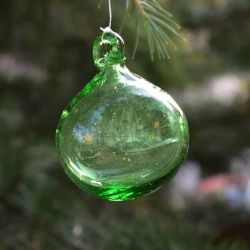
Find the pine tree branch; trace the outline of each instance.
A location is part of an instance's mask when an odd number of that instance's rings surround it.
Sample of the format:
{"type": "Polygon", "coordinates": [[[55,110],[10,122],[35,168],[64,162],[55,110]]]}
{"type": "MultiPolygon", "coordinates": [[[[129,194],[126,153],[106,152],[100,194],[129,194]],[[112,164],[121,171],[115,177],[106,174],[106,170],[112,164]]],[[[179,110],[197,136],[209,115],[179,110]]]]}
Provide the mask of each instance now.
{"type": "MultiPolygon", "coordinates": [[[[121,26],[119,32],[120,34],[124,27],[126,20],[129,16],[132,5],[134,6],[135,12],[136,24],[135,45],[133,55],[134,59],[136,52],[139,45],[140,29],[142,21],[145,24],[146,30],[150,39],[148,39],[150,53],[152,62],[154,59],[154,55],[155,51],[157,51],[159,59],[163,58],[163,59],[167,58],[170,59],[170,57],[166,46],[170,43],[176,50],[177,48],[172,40],[169,36],[171,33],[180,38],[186,40],[171,26],[175,26],[178,30],[181,27],[171,19],[172,15],[160,6],[156,0],[126,0],[126,4],[124,16],[121,22],[121,26]]],[[[74,18],[74,23],[77,23],[80,29],[87,29],[83,25],[76,20],[74,13],[70,11],[67,6],[65,6],[63,0],[53,0],[56,4],[59,9],[63,12],[68,19],[73,20],[74,18]]],[[[104,0],[99,0],[97,8],[100,8],[104,0]]],[[[112,0],[112,10],[114,7],[114,0],[112,0]]]]}
{"type": "MultiPolygon", "coordinates": [[[[134,59],[139,44],[140,30],[141,23],[144,22],[148,35],[148,40],[150,53],[152,62],[154,59],[154,55],[156,49],[159,59],[163,58],[163,59],[167,58],[170,59],[170,57],[166,47],[169,42],[176,50],[177,48],[174,43],[169,36],[168,33],[171,33],[180,38],[185,40],[172,26],[172,25],[179,29],[181,27],[171,19],[172,15],[160,6],[156,0],[126,0],[126,9],[125,14],[123,18],[119,32],[120,33],[122,32],[126,19],[129,15],[132,3],[135,7],[136,29],[135,45],[133,55],[134,59]]],[[[102,0],[100,0],[98,7],[100,7],[102,0]]]]}
{"type": "MultiPolygon", "coordinates": [[[[146,27],[147,27],[147,31],[149,39],[148,40],[151,57],[152,61],[154,60],[154,53],[156,48],[159,59],[166,58],[170,59],[170,57],[166,47],[168,43],[172,44],[175,49],[177,49],[173,41],[169,37],[168,33],[171,33],[180,38],[185,40],[172,26],[172,25],[179,29],[181,27],[171,19],[172,15],[161,7],[156,0],[134,0],[135,5],[139,12],[141,16],[141,18],[144,22],[146,27]],[[164,31],[167,30],[168,32],[164,31]]],[[[136,37],[135,52],[138,46],[139,36],[140,34],[137,28],[136,37]]],[[[134,52],[133,57],[134,59],[135,54],[134,52]]]]}
{"type": "Polygon", "coordinates": [[[145,11],[140,1],[141,0],[133,0],[135,5],[136,5],[138,9],[141,14],[142,18],[146,21],[148,21],[148,19],[145,11]]]}

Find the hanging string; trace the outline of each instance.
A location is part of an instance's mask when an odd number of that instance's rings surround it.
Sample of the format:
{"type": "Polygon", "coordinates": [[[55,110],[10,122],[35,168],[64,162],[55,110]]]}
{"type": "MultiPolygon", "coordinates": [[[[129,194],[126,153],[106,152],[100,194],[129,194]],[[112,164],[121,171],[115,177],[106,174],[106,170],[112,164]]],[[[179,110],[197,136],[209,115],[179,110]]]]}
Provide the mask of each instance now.
{"type": "Polygon", "coordinates": [[[100,28],[103,32],[103,33],[111,31],[112,16],[112,11],[111,0],[109,0],[109,18],[110,16],[109,22],[109,26],[104,29],[105,28],[100,28]]]}
{"type": "Polygon", "coordinates": [[[111,28],[112,17],[112,13],[111,0],[109,0],[109,13],[110,19],[109,24],[109,28],[111,28]]]}

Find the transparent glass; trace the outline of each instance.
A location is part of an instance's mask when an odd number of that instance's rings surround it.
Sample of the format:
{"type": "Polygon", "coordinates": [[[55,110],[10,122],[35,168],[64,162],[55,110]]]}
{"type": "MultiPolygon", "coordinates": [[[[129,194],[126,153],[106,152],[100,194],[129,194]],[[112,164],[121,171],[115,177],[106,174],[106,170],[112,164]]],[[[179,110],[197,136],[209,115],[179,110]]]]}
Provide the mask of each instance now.
{"type": "Polygon", "coordinates": [[[93,51],[95,64],[100,71],[89,84],[74,98],[63,112],[56,133],[56,144],[61,163],[68,176],[81,188],[91,194],[101,198],[116,201],[131,200],[150,193],[156,190],[172,179],[179,169],[187,154],[189,138],[188,125],[184,114],[174,100],[164,91],[129,71],[124,64],[124,43],[120,36],[110,30],[104,30],[104,33],[96,38],[93,51]]]}

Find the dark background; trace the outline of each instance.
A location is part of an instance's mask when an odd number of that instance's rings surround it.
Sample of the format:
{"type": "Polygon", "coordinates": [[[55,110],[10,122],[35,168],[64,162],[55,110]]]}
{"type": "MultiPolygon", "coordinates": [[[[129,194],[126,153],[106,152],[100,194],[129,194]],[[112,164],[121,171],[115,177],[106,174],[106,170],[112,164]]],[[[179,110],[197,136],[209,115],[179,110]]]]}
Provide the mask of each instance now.
{"type": "MultiPolygon", "coordinates": [[[[177,0],[159,1],[163,7],[173,14],[175,19],[182,27],[180,33],[186,38],[186,42],[172,37],[178,47],[177,52],[169,46],[170,60],[159,60],[151,61],[147,43],[147,37],[142,25],[142,35],[135,60],[131,60],[135,37],[135,26],[133,8],[122,33],[126,45],[127,67],[132,71],[164,89],[174,97],[186,114],[190,128],[190,150],[186,161],[175,179],[154,194],[129,202],[110,202],[93,197],[77,188],[65,174],[58,160],[54,142],[55,129],[61,113],[71,99],[93,78],[97,71],[93,63],[92,54],[92,44],[95,38],[100,32],[100,27],[108,26],[108,8],[106,0],[98,11],[98,0],[76,0],[72,1],[60,0],[0,0],[0,250],[40,250],[44,249],[115,250],[153,249],[158,250],[240,250],[249,249],[250,233],[250,6],[249,0],[177,0]]],[[[119,30],[125,8],[125,1],[117,0],[113,10],[113,31],[119,30]]]]}

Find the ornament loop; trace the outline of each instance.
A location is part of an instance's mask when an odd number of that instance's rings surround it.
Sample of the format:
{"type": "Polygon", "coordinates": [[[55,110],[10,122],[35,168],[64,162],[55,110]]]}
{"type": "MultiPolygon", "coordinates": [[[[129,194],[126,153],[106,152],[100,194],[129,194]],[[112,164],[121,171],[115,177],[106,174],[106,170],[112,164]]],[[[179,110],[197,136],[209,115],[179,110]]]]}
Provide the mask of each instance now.
{"type": "Polygon", "coordinates": [[[102,29],[103,33],[98,36],[94,42],[93,49],[93,56],[95,65],[100,69],[100,68],[104,68],[111,65],[118,65],[116,64],[124,65],[125,57],[125,47],[124,42],[120,35],[114,32],[108,27],[104,29],[102,29]]]}

